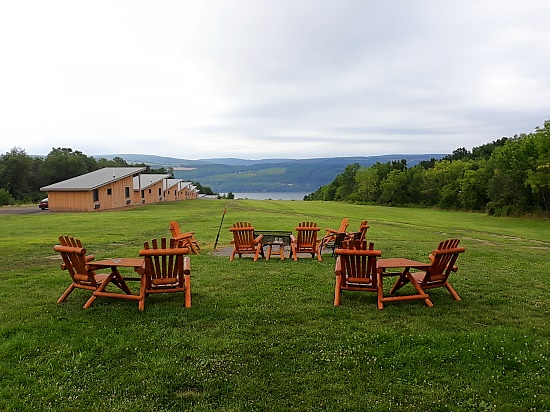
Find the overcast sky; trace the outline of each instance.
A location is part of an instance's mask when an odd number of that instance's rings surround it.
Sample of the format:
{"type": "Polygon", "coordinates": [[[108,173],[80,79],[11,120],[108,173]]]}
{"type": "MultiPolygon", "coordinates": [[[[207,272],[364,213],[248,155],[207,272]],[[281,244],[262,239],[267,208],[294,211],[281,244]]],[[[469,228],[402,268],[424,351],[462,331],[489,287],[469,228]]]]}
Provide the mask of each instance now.
{"type": "Polygon", "coordinates": [[[313,0],[189,1],[16,0],[0,2],[0,153],[19,147],[32,155],[49,153],[53,147],[68,147],[88,155],[134,153],[193,159],[217,157],[266,158],[300,158],[388,154],[449,153],[460,147],[472,148],[506,136],[531,132],[550,118],[550,1],[414,0],[313,0]]]}

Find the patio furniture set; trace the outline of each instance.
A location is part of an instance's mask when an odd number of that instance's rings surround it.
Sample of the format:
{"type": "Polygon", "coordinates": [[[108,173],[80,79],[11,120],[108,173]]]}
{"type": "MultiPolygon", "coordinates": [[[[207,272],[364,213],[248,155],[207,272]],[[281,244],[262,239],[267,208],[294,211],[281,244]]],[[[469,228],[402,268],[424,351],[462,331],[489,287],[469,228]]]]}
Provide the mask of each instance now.
{"type": "MultiPolygon", "coordinates": [[[[315,222],[302,222],[295,228],[296,236],[290,231],[257,230],[248,222],[237,222],[229,229],[233,235],[231,261],[238,255],[252,254],[255,262],[260,256],[268,260],[273,252],[284,260],[285,246],[290,248],[290,257],[297,261],[299,254],[308,254],[322,262],[321,249],[331,248],[336,259],[335,272],[336,276],[334,305],[339,306],[342,290],[376,292],[378,309],[383,309],[385,303],[397,301],[423,300],[430,308],[433,304],[426,290],[444,286],[456,301],[461,299],[448,281],[449,274],[457,271],[456,260],[466,249],[459,246],[459,239],[450,239],[442,242],[429,256],[430,262],[420,262],[404,258],[378,259],[383,252],[374,249],[373,243],[367,244],[365,237],[369,226],[367,221],[362,221],[358,231],[347,233],[348,220],[344,218],[338,230],[327,229],[324,238],[318,239],[320,228],[315,222]],[[397,279],[388,296],[384,294],[383,279],[394,275],[397,279]],[[413,293],[399,295],[395,293],[410,283],[414,289],[413,293]],[[396,272],[389,269],[401,269],[396,272]]],[[[63,263],[60,267],[71,275],[72,282],[57,302],[64,302],[74,289],[91,290],[92,295],[83,306],[89,308],[98,297],[108,297],[138,301],[138,309],[144,311],[146,298],[151,294],[173,292],[184,292],[184,307],[191,307],[191,271],[189,253],[198,254],[200,249],[192,231],[182,233],[177,222],[171,221],[169,227],[172,239],[161,238],[146,242],[139,252],[139,258],[117,258],[96,261],[94,254],[88,254],[79,239],[71,236],[60,236],[58,245],[54,245],[54,250],[60,253],[63,263]],[[139,293],[133,294],[126,281],[140,281],[139,293]],[[132,268],[137,276],[124,276],[120,273],[119,268],[132,268]],[[96,273],[105,269],[109,273],[96,273]],[[109,285],[115,286],[108,290],[109,285]]]]}

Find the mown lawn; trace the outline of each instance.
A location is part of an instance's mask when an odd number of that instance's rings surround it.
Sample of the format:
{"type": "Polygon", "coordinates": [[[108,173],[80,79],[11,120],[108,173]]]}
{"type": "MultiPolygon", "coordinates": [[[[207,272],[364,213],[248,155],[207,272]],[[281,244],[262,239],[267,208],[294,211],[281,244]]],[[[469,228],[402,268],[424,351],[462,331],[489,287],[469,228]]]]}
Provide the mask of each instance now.
{"type": "Polygon", "coordinates": [[[39,213],[31,216],[1,215],[2,233],[0,240],[0,411],[50,410],[133,411],[371,410],[376,411],[550,411],[550,259],[550,222],[441,211],[360,206],[328,202],[198,200],[160,204],[113,212],[83,213],[39,213]],[[455,303],[445,289],[429,291],[435,306],[429,309],[420,301],[389,303],[383,311],[376,310],[376,294],[344,291],[341,307],[333,308],[334,258],[324,255],[321,264],[314,259],[253,261],[248,257],[230,262],[228,258],[211,254],[225,206],[227,210],[217,248],[230,246],[230,224],[247,219],[260,229],[292,229],[301,221],[312,220],[322,227],[337,227],[344,216],[350,218],[350,229],[356,230],[363,219],[369,220],[368,238],[387,257],[403,256],[422,260],[443,238],[458,237],[467,250],[458,260],[459,271],[449,279],[463,300],[455,303]],[[98,298],[90,310],[81,309],[90,294],[75,290],[64,304],[54,303],[69,284],[68,274],[60,270],[60,260],[52,249],[60,234],[76,235],[98,259],[121,256],[135,257],[145,240],[169,235],[168,222],[176,219],[184,231],[193,229],[202,249],[200,256],[191,255],[193,308],[184,309],[182,294],[149,297],[144,313],[138,311],[136,302],[98,298]]]}

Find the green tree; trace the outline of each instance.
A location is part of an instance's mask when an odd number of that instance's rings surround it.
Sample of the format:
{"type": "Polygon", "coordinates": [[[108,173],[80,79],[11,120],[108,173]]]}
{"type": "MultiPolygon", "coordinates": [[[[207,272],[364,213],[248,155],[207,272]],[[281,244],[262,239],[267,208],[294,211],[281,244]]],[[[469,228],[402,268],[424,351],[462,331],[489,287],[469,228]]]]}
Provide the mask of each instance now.
{"type": "Polygon", "coordinates": [[[493,168],[493,174],[488,186],[488,194],[492,203],[491,207],[497,209],[503,209],[499,214],[519,214],[533,210],[536,203],[535,197],[527,181],[529,175],[529,171],[536,171],[536,166],[537,150],[534,135],[522,135],[509,140],[502,146],[495,149],[489,161],[489,165],[493,168]]]}
{"type": "Polygon", "coordinates": [[[380,184],[380,196],[379,201],[384,204],[395,205],[403,205],[408,203],[409,201],[407,186],[408,181],[406,172],[399,170],[392,170],[387,177],[380,184]]]}
{"type": "Polygon", "coordinates": [[[377,169],[373,167],[361,167],[356,174],[356,192],[358,201],[369,202],[377,202],[379,195],[379,178],[377,169]]]}
{"type": "Polygon", "coordinates": [[[36,190],[32,186],[32,170],[33,161],[22,148],[15,147],[1,157],[0,162],[0,186],[8,191],[15,200],[23,200],[32,194],[36,190]]]}
{"type": "Polygon", "coordinates": [[[73,150],[69,148],[53,148],[51,152],[47,155],[42,164],[41,171],[45,181],[46,185],[62,181],[97,170],[97,162],[93,157],[84,155],[82,152],[73,150]]]}
{"type": "Polygon", "coordinates": [[[3,188],[0,188],[0,206],[3,206],[11,204],[15,201],[9,191],[3,188]]]}
{"type": "Polygon", "coordinates": [[[537,157],[533,169],[527,171],[526,185],[530,187],[533,193],[538,198],[538,203],[541,209],[548,212],[550,208],[550,121],[546,121],[543,128],[537,128],[533,138],[537,153],[537,157]]]}

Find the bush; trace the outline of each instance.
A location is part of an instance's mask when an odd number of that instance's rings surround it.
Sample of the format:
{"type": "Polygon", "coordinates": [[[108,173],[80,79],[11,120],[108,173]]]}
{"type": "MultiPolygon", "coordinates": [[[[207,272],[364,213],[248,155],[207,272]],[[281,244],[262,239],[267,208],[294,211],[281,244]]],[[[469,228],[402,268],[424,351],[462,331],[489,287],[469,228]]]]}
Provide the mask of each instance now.
{"type": "Polygon", "coordinates": [[[9,205],[14,203],[14,200],[12,196],[9,191],[3,188],[0,188],[0,206],[2,206],[9,205]]]}

